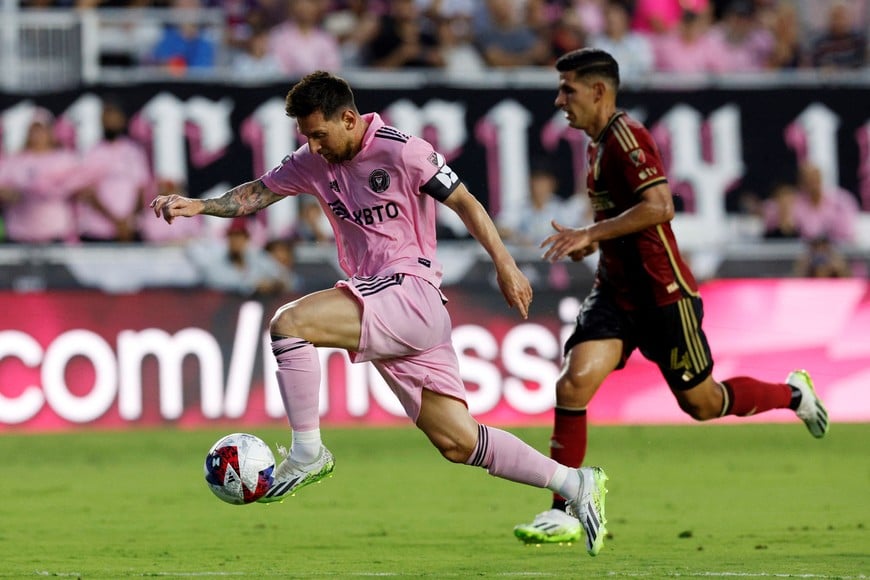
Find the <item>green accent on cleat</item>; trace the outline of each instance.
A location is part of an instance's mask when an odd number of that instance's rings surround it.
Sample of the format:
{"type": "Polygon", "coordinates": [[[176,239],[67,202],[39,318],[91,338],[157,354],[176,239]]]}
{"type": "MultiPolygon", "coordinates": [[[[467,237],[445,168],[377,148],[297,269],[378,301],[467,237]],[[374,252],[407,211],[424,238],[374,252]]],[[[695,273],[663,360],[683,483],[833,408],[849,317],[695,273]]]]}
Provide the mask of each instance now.
{"type": "Polygon", "coordinates": [[[558,509],[551,509],[536,515],[532,523],[520,524],[514,527],[514,535],[520,540],[528,544],[569,544],[579,541],[582,536],[582,530],[577,519],[558,509]]]}
{"type": "Polygon", "coordinates": [[[298,491],[314,483],[318,483],[326,478],[331,477],[335,464],[333,456],[326,448],[322,446],[320,454],[314,462],[306,465],[295,464],[285,453],[285,458],[278,466],[275,471],[275,478],[273,484],[264,496],[257,501],[260,503],[282,502],[286,497],[295,495],[298,491]]]}
{"type": "Polygon", "coordinates": [[[812,379],[807,371],[802,369],[791,372],[785,382],[801,392],[801,401],[795,412],[799,418],[803,421],[814,438],[821,438],[826,435],[830,427],[827,410],[815,391],[812,379]]]}
{"type": "Polygon", "coordinates": [[[584,481],[578,496],[568,501],[567,512],[578,519],[585,533],[587,552],[592,556],[596,556],[603,547],[605,537],[607,533],[605,509],[606,483],[608,478],[603,469],[599,467],[585,467],[578,470],[584,481]]]}

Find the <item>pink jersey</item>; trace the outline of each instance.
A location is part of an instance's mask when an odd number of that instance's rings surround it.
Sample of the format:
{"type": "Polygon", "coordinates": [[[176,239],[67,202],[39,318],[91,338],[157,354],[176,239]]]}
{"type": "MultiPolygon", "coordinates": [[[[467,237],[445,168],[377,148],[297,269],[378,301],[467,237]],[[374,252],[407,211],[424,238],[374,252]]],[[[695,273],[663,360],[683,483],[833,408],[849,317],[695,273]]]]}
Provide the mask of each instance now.
{"type": "Polygon", "coordinates": [[[436,259],[436,200],[444,201],[459,184],[458,178],[428,142],[386,125],[377,113],[362,116],[369,124],[359,153],[349,161],[332,165],[304,145],[261,178],[265,186],[276,193],[287,195],[310,193],[318,199],[333,228],[337,244],[340,264],[347,276],[368,277],[404,273],[422,277],[439,287],[443,270],[436,259]]]}
{"type": "MultiPolygon", "coordinates": [[[[149,185],[151,177],[147,158],[142,148],[135,142],[127,138],[120,138],[113,141],[104,141],[99,143],[86,154],[80,174],[76,179],[76,184],[82,187],[93,187],[100,202],[117,218],[126,218],[137,212],[142,202],[142,190],[149,185]]],[[[79,234],[99,239],[113,239],[116,235],[116,226],[90,205],[82,203],[78,206],[79,234]]]]}
{"type": "Polygon", "coordinates": [[[0,159],[0,188],[12,190],[21,196],[18,200],[4,207],[5,226],[10,240],[25,243],[36,243],[56,241],[71,241],[76,238],[75,220],[71,195],[76,191],[69,185],[69,176],[75,174],[79,163],[78,157],[71,151],[58,149],[45,152],[34,152],[24,151],[0,159]]]}
{"type": "Polygon", "coordinates": [[[728,31],[721,25],[713,27],[708,34],[713,37],[715,43],[723,48],[720,59],[721,66],[718,72],[757,72],[765,69],[768,59],[774,48],[775,39],[769,31],[761,28],[754,29],[743,39],[739,41],[728,41],[728,31]]]}

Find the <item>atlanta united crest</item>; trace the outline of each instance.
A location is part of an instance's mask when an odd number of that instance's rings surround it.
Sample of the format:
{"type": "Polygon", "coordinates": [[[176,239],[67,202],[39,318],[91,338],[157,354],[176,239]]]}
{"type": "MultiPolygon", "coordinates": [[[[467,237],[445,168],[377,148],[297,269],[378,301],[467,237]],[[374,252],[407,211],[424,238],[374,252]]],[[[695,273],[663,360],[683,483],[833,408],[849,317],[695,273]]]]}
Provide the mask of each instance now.
{"type": "Polygon", "coordinates": [[[383,192],[390,186],[390,175],[383,169],[378,168],[372,171],[369,176],[369,183],[370,187],[374,192],[379,193],[383,192]]]}
{"type": "Polygon", "coordinates": [[[643,150],[638,148],[633,150],[629,152],[629,157],[635,167],[638,167],[646,162],[645,154],[644,154],[643,150]]]}

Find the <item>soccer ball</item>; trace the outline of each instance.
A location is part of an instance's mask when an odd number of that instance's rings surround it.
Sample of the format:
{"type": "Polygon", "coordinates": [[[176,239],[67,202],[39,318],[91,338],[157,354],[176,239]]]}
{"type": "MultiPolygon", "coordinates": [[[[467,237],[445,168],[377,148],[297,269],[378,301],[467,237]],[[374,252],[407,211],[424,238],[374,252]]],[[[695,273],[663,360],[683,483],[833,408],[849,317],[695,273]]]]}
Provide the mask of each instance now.
{"type": "Polygon", "coordinates": [[[234,433],[223,437],[212,446],[207,455],[204,466],[205,479],[211,491],[220,499],[228,503],[238,505],[255,502],[269,490],[273,482],[273,474],[275,467],[274,456],[269,446],[256,436],[245,433],[234,433]]]}

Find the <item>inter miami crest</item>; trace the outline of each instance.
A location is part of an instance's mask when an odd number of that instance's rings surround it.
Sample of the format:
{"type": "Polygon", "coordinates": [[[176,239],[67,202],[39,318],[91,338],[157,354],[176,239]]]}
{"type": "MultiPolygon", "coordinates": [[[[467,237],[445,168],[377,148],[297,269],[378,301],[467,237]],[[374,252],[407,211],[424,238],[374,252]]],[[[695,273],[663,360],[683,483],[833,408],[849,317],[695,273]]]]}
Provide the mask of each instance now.
{"type": "Polygon", "coordinates": [[[370,187],[374,192],[379,193],[383,192],[390,186],[390,175],[383,169],[378,168],[372,171],[369,176],[369,183],[370,187]]]}

